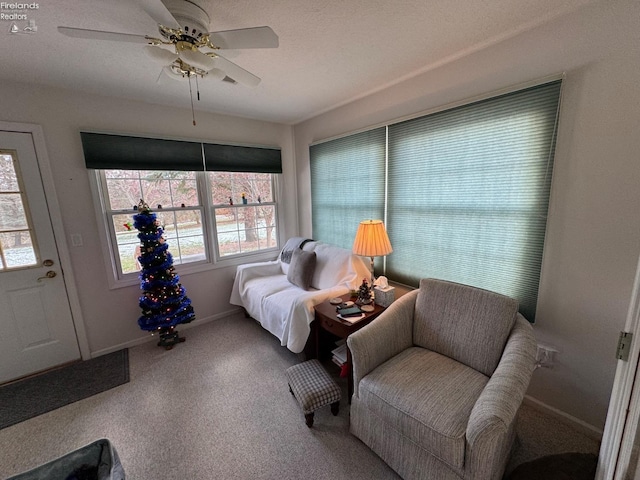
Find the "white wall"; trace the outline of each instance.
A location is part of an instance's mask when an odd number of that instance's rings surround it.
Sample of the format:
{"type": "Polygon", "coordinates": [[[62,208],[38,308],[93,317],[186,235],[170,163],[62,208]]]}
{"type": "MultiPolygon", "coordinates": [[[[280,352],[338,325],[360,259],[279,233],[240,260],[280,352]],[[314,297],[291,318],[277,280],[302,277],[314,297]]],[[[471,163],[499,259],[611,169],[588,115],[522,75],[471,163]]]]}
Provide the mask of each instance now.
{"type": "MultiPolygon", "coordinates": [[[[0,88],[0,121],[33,123],[42,125],[68,245],[72,234],[81,234],[84,246],[69,248],[78,294],[91,352],[100,353],[149,337],[148,333],[139,329],[137,322],[140,312],[138,305],[139,287],[134,286],[110,290],[89,182],[88,172],[85,167],[79,131],[83,129],[139,134],[163,135],[169,138],[192,138],[198,140],[278,146],[282,148],[284,184],[295,185],[292,130],[289,126],[218,115],[196,112],[197,126],[191,124],[191,111],[109,98],[96,97],[60,90],[36,87],[15,83],[1,83],[0,88]]],[[[180,265],[175,268],[200,320],[212,319],[231,310],[229,298],[235,267],[214,269],[194,274],[182,274],[180,265]]],[[[287,229],[278,233],[285,239],[297,233],[297,214],[294,188],[282,188],[284,196],[279,210],[287,229]]]]}
{"type": "Polygon", "coordinates": [[[640,3],[633,1],[605,1],[552,22],[358,100],[295,126],[294,130],[298,181],[300,235],[311,235],[311,219],[308,145],[316,141],[429,110],[566,71],[545,252],[535,330],[540,341],[559,349],[556,368],[536,370],[529,391],[529,396],[598,428],[603,429],[615,368],[614,352],[619,331],[623,328],[639,252],[640,210],[640,90],[637,85],[640,78],[639,36],[640,26],[640,3]]]}

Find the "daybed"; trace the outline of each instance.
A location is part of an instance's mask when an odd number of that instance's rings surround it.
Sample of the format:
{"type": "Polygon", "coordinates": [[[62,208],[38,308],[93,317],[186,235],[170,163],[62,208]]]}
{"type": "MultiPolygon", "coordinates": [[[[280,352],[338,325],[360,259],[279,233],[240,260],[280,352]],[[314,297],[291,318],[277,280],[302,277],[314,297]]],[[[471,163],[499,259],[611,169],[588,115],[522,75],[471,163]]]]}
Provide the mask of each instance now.
{"type": "Polygon", "coordinates": [[[355,255],[349,250],[325,243],[298,238],[292,238],[285,245],[277,260],[238,266],[230,300],[230,304],[242,306],[248,314],[279,339],[282,345],[297,354],[303,351],[310,333],[310,325],[313,320],[313,307],[324,301],[347,293],[351,290],[358,288],[364,278],[370,278],[369,269],[361,257],[355,255]],[[315,268],[311,267],[303,272],[310,284],[306,290],[290,282],[291,276],[289,271],[297,262],[300,252],[307,252],[303,255],[307,258],[315,256],[315,268]]]}

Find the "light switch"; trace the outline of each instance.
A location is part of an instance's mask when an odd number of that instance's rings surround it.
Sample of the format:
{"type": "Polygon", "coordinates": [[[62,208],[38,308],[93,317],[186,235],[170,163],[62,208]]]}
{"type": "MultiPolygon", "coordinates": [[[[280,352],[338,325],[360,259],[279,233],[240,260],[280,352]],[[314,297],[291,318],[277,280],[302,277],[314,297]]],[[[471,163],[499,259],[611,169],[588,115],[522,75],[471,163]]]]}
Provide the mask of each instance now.
{"type": "Polygon", "coordinates": [[[79,234],[71,234],[71,240],[72,246],[77,247],[83,246],[83,240],[81,235],[79,234]]]}

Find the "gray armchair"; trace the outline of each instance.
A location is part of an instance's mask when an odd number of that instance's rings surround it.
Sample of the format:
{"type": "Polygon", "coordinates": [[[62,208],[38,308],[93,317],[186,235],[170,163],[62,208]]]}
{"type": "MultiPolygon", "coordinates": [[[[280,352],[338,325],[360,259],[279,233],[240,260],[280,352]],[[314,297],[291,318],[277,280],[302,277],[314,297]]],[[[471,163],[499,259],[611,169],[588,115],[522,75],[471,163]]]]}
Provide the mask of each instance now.
{"type": "Polygon", "coordinates": [[[516,300],[492,292],[454,283],[425,278],[420,283],[420,288],[401,297],[369,325],[349,336],[348,341],[353,363],[354,389],[351,407],[351,431],[405,479],[434,479],[497,480],[502,477],[515,435],[515,418],[528,386],[535,363],[536,342],[531,325],[518,313],[516,300]]]}

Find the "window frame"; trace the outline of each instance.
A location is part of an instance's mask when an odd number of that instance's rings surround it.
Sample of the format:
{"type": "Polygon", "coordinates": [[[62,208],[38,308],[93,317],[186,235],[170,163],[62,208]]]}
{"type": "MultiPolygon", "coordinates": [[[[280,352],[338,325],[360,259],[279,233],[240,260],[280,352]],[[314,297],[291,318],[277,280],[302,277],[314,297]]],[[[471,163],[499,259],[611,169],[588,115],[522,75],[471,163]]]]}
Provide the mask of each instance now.
{"type": "MultiPolygon", "coordinates": [[[[265,173],[270,176],[273,201],[264,203],[268,205],[274,205],[274,221],[276,246],[260,250],[224,256],[219,255],[215,217],[215,209],[224,206],[213,204],[208,177],[208,171],[195,171],[199,206],[189,208],[201,212],[206,259],[174,265],[180,276],[252,262],[273,260],[280,251],[282,226],[278,213],[278,190],[281,174],[265,173]]],[[[112,216],[126,214],[134,215],[135,210],[110,210],[105,170],[88,170],[90,184],[98,227],[102,252],[107,272],[107,278],[110,290],[139,284],[139,272],[123,273],[119,253],[112,216]]],[[[162,209],[168,211],[181,211],[181,207],[169,207],[162,209]]],[[[237,205],[225,205],[224,208],[243,208],[243,204],[237,205]]]]}

